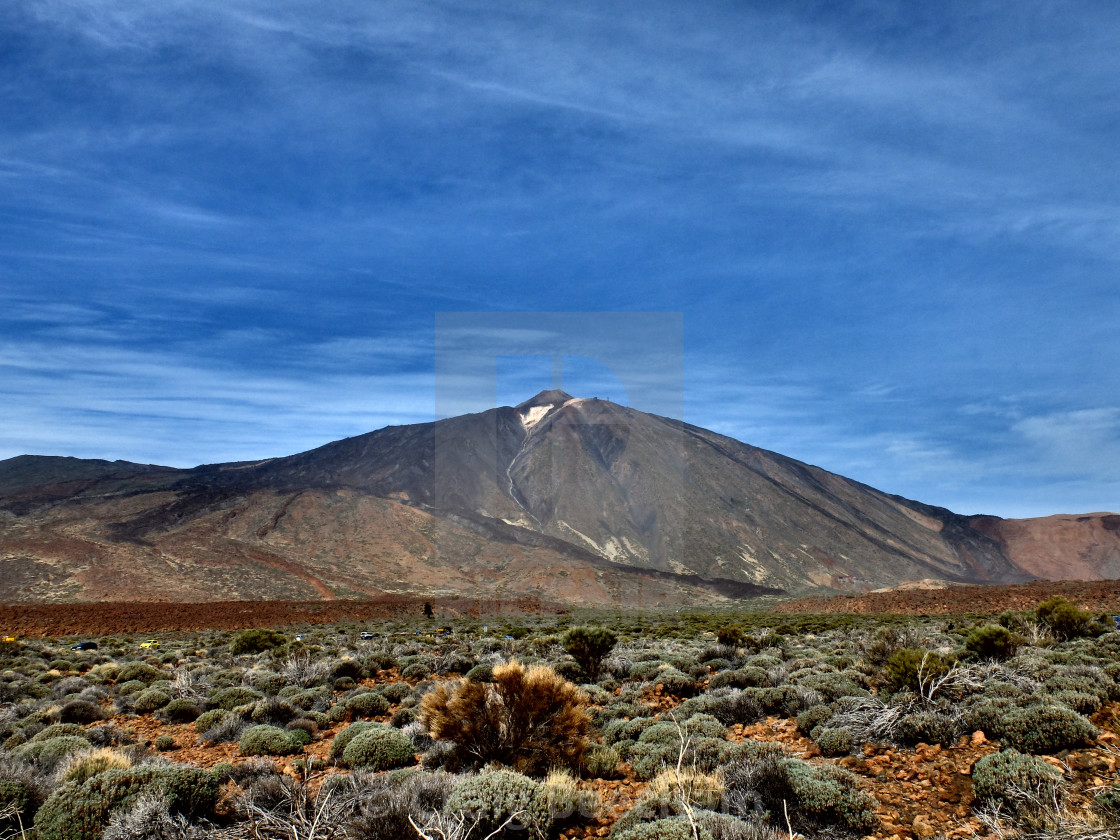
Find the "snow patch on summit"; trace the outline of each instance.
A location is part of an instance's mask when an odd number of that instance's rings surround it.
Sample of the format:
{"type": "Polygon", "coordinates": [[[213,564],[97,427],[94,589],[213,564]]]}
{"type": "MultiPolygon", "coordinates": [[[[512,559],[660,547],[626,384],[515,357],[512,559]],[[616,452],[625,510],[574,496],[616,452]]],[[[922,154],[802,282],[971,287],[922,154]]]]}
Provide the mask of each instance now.
{"type": "Polygon", "coordinates": [[[546,404],[548,405],[533,406],[525,410],[521,415],[521,420],[522,424],[526,430],[530,430],[538,424],[555,406],[554,404],[546,404]]]}

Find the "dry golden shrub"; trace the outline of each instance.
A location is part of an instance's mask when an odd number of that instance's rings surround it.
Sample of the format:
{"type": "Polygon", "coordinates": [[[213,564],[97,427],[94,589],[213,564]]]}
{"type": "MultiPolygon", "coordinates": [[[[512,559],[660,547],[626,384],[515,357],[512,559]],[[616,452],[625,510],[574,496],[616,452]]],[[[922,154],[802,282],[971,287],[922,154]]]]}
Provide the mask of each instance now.
{"type": "Polygon", "coordinates": [[[555,767],[577,767],[587,746],[590,721],[586,708],[589,699],[583,692],[545,665],[526,670],[520,663],[511,662],[494,668],[492,682],[461,681],[441,684],[423,698],[419,719],[433,738],[455,742],[459,761],[498,762],[526,775],[540,775],[555,767]]]}

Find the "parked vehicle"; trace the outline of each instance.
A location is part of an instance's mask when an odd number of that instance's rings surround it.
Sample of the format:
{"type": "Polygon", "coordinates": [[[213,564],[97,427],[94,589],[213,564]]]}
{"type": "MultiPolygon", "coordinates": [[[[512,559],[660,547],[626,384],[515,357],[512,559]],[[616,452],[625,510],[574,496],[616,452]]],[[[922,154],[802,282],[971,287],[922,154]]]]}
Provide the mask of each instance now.
{"type": "Polygon", "coordinates": [[[148,639],[140,644],[139,647],[142,649],[152,649],[160,647],[160,643],[159,640],[153,639],[148,639]]]}
{"type": "Polygon", "coordinates": [[[82,641],[71,646],[71,650],[81,651],[96,650],[98,649],[98,643],[91,641],[82,641]]]}

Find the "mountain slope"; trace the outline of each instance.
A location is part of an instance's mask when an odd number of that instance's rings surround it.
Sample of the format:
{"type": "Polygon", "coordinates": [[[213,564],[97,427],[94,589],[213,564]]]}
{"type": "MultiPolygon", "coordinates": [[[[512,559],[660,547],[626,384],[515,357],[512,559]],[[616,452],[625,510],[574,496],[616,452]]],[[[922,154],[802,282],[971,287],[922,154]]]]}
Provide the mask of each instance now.
{"type": "Polygon", "coordinates": [[[281,598],[299,600],[406,592],[490,598],[526,595],[575,603],[651,605],[823,587],[863,590],[930,578],[964,583],[1023,581],[1059,567],[1067,545],[1078,577],[1120,570],[1120,533],[1107,517],[1067,523],[1040,559],[1036,527],[990,517],[969,517],[886,494],[854,481],[700,428],[602,401],[547,391],[519,405],[423,424],[386,428],[287,457],[182,470],[134,464],[23,457],[0,462],[0,600],[281,598]]]}

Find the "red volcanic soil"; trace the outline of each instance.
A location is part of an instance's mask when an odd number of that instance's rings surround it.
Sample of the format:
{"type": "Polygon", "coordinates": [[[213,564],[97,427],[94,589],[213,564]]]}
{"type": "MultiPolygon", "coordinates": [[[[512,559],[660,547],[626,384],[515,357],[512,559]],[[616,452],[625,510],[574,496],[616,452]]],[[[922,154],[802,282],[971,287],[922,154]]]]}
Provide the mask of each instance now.
{"type": "Polygon", "coordinates": [[[1008,610],[1028,610],[1056,595],[1061,595],[1076,603],[1082,608],[1094,613],[1120,613],[1120,580],[1099,581],[1036,581],[1024,584],[989,586],[951,586],[946,588],[879,592],[847,595],[817,596],[785,602],[772,608],[774,612],[791,613],[909,614],[914,615],[959,614],[993,614],[1008,610]]]}
{"type": "MultiPolygon", "coordinates": [[[[88,603],[66,604],[0,604],[0,635],[31,637],[50,637],[185,630],[232,629],[287,626],[305,623],[313,624],[422,617],[425,599],[406,596],[386,596],[375,600],[363,601],[344,600],[305,602],[275,601],[236,601],[201,603],[88,603]]],[[[564,608],[532,598],[499,601],[451,597],[430,599],[438,617],[556,613],[567,612],[564,608]]]]}

